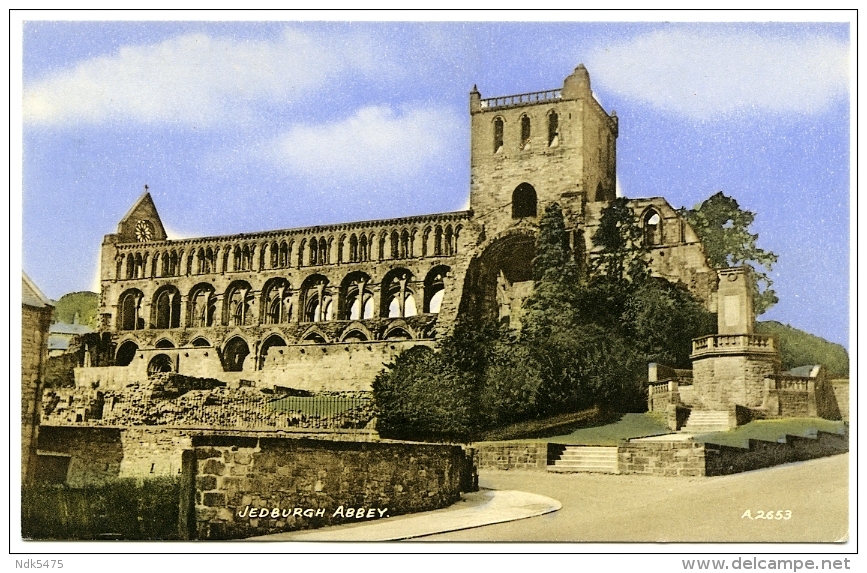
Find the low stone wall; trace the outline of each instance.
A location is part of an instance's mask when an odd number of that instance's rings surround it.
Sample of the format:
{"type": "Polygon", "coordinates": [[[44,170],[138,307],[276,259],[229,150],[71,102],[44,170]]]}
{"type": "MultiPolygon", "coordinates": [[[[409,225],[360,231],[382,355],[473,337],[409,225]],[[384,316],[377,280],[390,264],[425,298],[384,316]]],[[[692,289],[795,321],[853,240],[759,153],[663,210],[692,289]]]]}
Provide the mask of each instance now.
{"type": "Polygon", "coordinates": [[[190,435],[184,432],[162,428],[123,428],[42,426],[39,438],[39,451],[45,455],[69,457],[69,462],[65,483],[73,488],[103,483],[116,478],[170,476],[179,474],[181,469],[181,451],[192,446],[190,435]]]}
{"type": "Polygon", "coordinates": [[[254,441],[261,437],[312,438],[344,442],[369,442],[379,438],[374,431],[354,430],[320,432],[252,431],[243,432],[157,426],[128,427],[82,426],[41,426],[38,447],[40,455],[37,459],[53,466],[52,481],[60,481],[72,487],[81,487],[91,484],[98,484],[118,478],[167,476],[180,474],[182,466],[182,451],[191,449],[193,436],[243,435],[254,441]],[[57,475],[62,469],[57,458],[65,458],[67,466],[63,475],[57,475]]]}
{"type": "Polygon", "coordinates": [[[516,470],[546,470],[549,458],[549,446],[557,448],[557,444],[549,444],[545,442],[480,442],[472,445],[476,449],[477,465],[479,469],[516,470]]]}
{"type": "Polygon", "coordinates": [[[848,452],[848,436],[819,431],[816,439],[787,435],[785,442],[770,442],[750,439],[748,448],[742,448],[710,444],[705,445],[706,471],[707,476],[726,475],[759,469],[792,462],[801,461],[848,452]]]}
{"type": "Polygon", "coordinates": [[[689,476],[705,476],[705,449],[703,444],[695,442],[685,442],[627,442],[618,446],[618,460],[621,474],[632,474],[680,477],[689,476]]]}
{"type": "Polygon", "coordinates": [[[194,438],[195,473],[195,535],[200,539],[231,539],[375,519],[444,507],[460,499],[460,493],[474,488],[472,457],[459,446],[406,443],[357,443],[302,440],[211,436],[194,438]]]}

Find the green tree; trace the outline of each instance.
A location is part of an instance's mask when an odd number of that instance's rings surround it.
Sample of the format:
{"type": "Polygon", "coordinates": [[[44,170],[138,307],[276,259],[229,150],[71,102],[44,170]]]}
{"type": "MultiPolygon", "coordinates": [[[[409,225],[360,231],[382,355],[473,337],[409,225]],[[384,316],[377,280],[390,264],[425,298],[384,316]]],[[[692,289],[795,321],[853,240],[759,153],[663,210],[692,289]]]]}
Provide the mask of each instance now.
{"type": "Polygon", "coordinates": [[[760,315],[778,302],[769,274],[778,257],[775,253],[757,247],[758,234],[750,233],[750,227],[755,219],[756,213],[741,209],[736,200],[719,192],[691,209],[681,209],[680,214],[684,216],[698,235],[704,246],[710,262],[714,267],[726,267],[747,264],[753,267],[756,283],[754,291],[754,306],[756,314],[760,315]]]}

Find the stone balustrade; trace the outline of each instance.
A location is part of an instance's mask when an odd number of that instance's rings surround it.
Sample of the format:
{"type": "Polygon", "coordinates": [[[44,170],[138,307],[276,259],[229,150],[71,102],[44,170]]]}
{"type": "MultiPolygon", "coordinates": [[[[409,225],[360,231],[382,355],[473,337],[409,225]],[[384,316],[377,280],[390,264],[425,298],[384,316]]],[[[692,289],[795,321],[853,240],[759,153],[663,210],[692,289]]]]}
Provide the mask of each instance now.
{"type": "Polygon", "coordinates": [[[692,353],[691,358],[702,356],[718,354],[751,354],[755,353],[766,354],[774,354],[778,352],[779,344],[776,335],[745,334],[727,335],[716,334],[694,339],[692,343],[692,353]]]}

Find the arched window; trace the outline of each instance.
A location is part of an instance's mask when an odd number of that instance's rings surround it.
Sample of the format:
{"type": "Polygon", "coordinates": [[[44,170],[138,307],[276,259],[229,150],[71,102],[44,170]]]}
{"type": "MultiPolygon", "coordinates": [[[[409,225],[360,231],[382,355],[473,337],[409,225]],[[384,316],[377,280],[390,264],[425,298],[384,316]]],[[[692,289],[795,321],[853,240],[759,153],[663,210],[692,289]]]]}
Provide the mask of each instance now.
{"type": "Polygon", "coordinates": [[[144,328],[144,319],[139,316],[142,293],[137,290],[124,292],[119,299],[117,323],[119,330],[134,330],[144,328]]]}
{"type": "Polygon", "coordinates": [[[116,366],[128,366],[132,361],[138,351],[138,347],[137,344],[131,341],[126,341],[120,345],[117,351],[115,362],[116,366]]]}
{"type": "Polygon", "coordinates": [[[242,326],[249,325],[252,320],[250,309],[251,303],[251,288],[249,284],[245,282],[232,283],[227,291],[225,302],[225,308],[227,324],[231,326],[242,326]]]}
{"type": "Polygon", "coordinates": [[[178,328],[180,324],[180,293],[173,287],[168,287],[157,292],[153,303],[154,309],[153,323],[155,328],[159,329],[174,328],[178,328]]]}
{"type": "Polygon", "coordinates": [[[504,133],[504,123],[502,118],[498,117],[494,119],[493,126],[494,130],[493,151],[495,153],[501,153],[503,149],[504,133]]]}
{"type": "Polygon", "coordinates": [[[662,244],[662,222],[658,213],[655,210],[651,209],[646,212],[643,221],[645,245],[649,246],[662,244]]]}
{"type": "Polygon", "coordinates": [[[343,303],[339,318],[343,320],[357,320],[373,318],[374,309],[373,294],[369,288],[370,278],[367,274],[358,272],[359,273],[352,273],[345,278],[341,286],[343,303]]]}
{"type": "Polygon", "coordinates": [[[161,339],[156,343],[155,347],[158,348],[175,348],[175,346],[170,340],[166,339],[161,339]]]}
{"type": "Polygon", "coordinates": [[[297,264],[300,268],[304,263],[303,259],[306,245],[306,239],[302,239],[300,243],[297,258],[297,264]]]}
{"type": "Polygon", "coordinates": [[[369,261],[369,255],[370,245],[372,245],[372,234],[370,241],[366,235],[362,235],[359,246],[360,251],[359,254],[359,260],[363,262],[369,261]]]}
{"type": "Polygon", "coordinates": [[[149,376],[160,373],[169,373],[174,371],[174,365],[172,360],[167,354],[158,354],[150,360],[147,371],[149,376]]]}
{"type": "Polygon", "coordinates": [[[389,273],[384,280],[384,293],[382,311],[381,313],[384,317],[391,318],[415,316],[417,312],[416,304],[411,285],[412,276],[409,271],[402,269],[398,269],[389,273]]]}
{"type": "Polygon", "coordinates": [[[355,234],[351,234],[349,241],[349,262],[358,262],[358,240],[355,234]]]}
{"type": "Polygon", "coordinates": [[[443,232],[442,227],[436,226],[434,234],[434,256],[440,256],[443,252],[442,248],[442,244],[443,232]]]}
{"type": "Polygon", "coordinates": [[[447,225],[445,230],[444,241],[445,255],[449,256],[453,254],[453,233],[451,225],[447,225]]]}
{"type": "Polygon", "coordinates": [[[310,242],[309,251],[309,264],[312,266],[316,266],[318,263],[318,257],[319,243],[316,238],[312,238],[310,242]]]}
{"type": "Polygon", "coordinates": [[[189,297],[190,326],[195,328],[198,327],[209,327],[214,325],[214,321],[216,310],[216,300],[213,287],[209,285],[203,285],[194,288],[189,297]]]}
{"type": "Polygon", "coordinates": [[[233,270],[237,271],[241,270],[242,264],[242,252],[240,246],[235,246],[233,253],[233,270]]]}
{"type": "Polygon", "coordinates": [[[390,238],[390,259],[399,259],[399,236],[396,231],[392,231],[390,238]]]}
{"type": "Polygon", "coordinates": [[[526,183],[522,183],[514,190],[512,198],[512,219],[527,217],[535,217],[537,214],[537,199],[536,192],[532,185],[526,183]]]}
{"type": "Polygon", "coordinates": [[[232,371],[239,372],[243,370],[244,361],[250,352],[247,344],[245,340],[239,337],[233,337],[226,345],[224,352],[225,371],[232,371]]]}
{"type": "Polygon", "coordinates": [[[422,243],[421,247],[422,251],[421,256],[425,258],[428,254],[428,244],[432,228],[428,227],[423,230],[422,237],[422,243]]]}
{"type": "Polygon", "coordinates": [[[444,280],[446,275],[451,269],[446,266],[437,266],[430,271],[425,279],[424,286],[424,299],[423,312],[428,313],[439,313],[443,298],[445,293],[444,280]]]}
{"type": "MultiPolygon", "coordinates": [[[[270,350],[273,348],[286,347],[286,342],[282,337],[276,334],[273,334],[266,339],[262,344],[260,352],[261,359],[260,364],[263,365],[268,356],[270,350]]],[[[280,351],[278,349],[275,353],[280,351]]]]}
{"type": "Polygon", "coordinates": [[[403,230],[400,237],[400,258],[408,258],[411,256],[410,249],[410,239],[409,234],[407,230],[403,230]]]}
{"type": "Polygon", "coordinates": [[[531,131],[530,118],[526,115],[521,116],[521,132],[520,149],[524,150],[528,149],[530,144],[531,131]]]}
{"type": "Polygon", "coordinates": [[[280,243],[279,252],[279,256],[278,265],[281,269],[289,266],[289,245],[284,241],[280,243]]]}
{"type": "Polygon", "coordinates": [[[328,264],[330,259],[330,242],[326,242],[326,238],[319,238],[319,264],[322,265],[328,264]]]}
{"type": "Polygon", "coordinates": [[[203,338],[199,337],[192,341],[192,346],[197,347],[210,347],[211,343],[207,340],[203,338]]]}
{"type": "Polygon", "coordinates": [[[252,267],[252,256],[253,256],[251,248],[245,244],[242,251],[242,270],[250,270],[252,267]]]}
{"type": "Polygon", "coordinates": [[[332,298],[326,277],[319,275],[314,275],[309,277],[302,283],[301,294],[301,304],[302,320],[306,322],[313,322],[330,321],[333,317],[333,311],[332,298]]]}
{"type": "Polygon", "coordinates": [[[263,290],[262,307],[265,313],[263,322],[267,324],[276,324],[288,322],[290,313],[289,310],[288,300],[290,293],[288,280],[279,277],[268,282],[263,290]]]}
{"type": "Polygon", "coordinates": [[[548,117],[548,145],[553,148],[559,144],[559,119],[556,112],[551,112],[548,117]]]}

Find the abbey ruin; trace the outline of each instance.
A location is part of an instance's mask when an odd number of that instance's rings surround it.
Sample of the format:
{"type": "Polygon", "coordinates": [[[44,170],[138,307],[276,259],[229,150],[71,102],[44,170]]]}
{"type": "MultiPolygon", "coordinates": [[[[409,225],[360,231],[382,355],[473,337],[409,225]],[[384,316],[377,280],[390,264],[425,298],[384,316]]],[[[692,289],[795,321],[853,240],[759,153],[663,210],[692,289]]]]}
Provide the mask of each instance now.
{"type": "MultiPolygon", "coordinates": [[[[230,384],[247,383],[266,388],[277,386],[312,391],[368,390],[377,372],[403,350],[414,345],[432,345],[462,316],[495,318],[519,328],[522,302],[532,290],[532,268],[539,217],[547,206],[557,201],[565,214],[575,258],[586,263],[591,255],[591,239],[603,208],[615,198],[617,115],[607,113],[592,95],[588,71],[581,64],[558,89],[486,99],[474,88],[469,97],[471,152],[470,210],[430,215],[184,240],[169,240],[155,205],[147,191],[121,220],[116,233],[105,236],[101,252],[101,330],[109,335],[110,349],[102,360],[91,359],[75,373],[78,383],[116,389],[160,371],[217,379],[230,384]]],[[[717,278],[694,231],[662,197],[630,201],[643,230],[653,274],[684,285],[713,311],[717,278]]]]}

